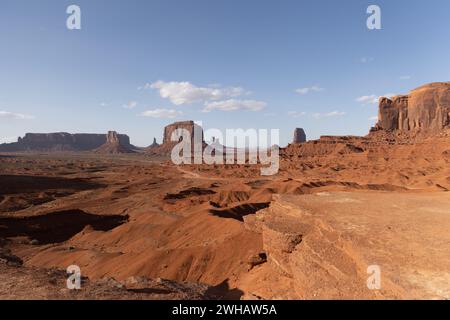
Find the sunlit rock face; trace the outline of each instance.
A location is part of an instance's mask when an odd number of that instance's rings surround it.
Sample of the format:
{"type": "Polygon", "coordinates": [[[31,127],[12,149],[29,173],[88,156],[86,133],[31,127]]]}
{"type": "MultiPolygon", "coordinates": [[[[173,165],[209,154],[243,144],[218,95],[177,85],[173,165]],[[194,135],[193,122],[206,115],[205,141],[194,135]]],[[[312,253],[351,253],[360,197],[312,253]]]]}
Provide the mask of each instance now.
{"type": "Polygon", "coordinates": [[[375,128],[376,130],[397,131],[420,131],[437,132],[450,127],[450,82],[442,82],[427,84],[412,91],[407,95],[401,95],[390,98],[380,98],[379,109],[379,120],[375,128]]]}

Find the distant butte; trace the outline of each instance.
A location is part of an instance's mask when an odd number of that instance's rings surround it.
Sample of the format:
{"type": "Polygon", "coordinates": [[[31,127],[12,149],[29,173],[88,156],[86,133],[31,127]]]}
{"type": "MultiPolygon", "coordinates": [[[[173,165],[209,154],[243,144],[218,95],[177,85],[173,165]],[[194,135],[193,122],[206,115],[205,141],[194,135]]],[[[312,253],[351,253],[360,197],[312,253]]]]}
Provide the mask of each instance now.
{"type": "Polygon", "coordinates": [[[164,128],[163,143],[160,145],[153,145],[147,148],[146,149],[146,153],[153,155],[159,155],[163,156],[170,155],[174,146],[180,142],[178,141],[172,141],[172,135],[177,129],[182,129],[188,132],[191,138],[191,145],[193,149],[195,142],[194,138],[194,134],[199,136],[202,144],[202,148],[206,147],[206,144],[204,140],[203,128],[195,123],[194,121],[180,121],[168,125],[164,128]]]}
{"type": "MultiPolygon", "coordinates": [[[[73,134],[62,132],[57,133],[27,133],[23,138],[19,138],[17,143],[0,144],[0,152],[54,152],[77,151],[91,151],[97,149],[107,142],[107,135],[103,134],[86,134],[88,133],[73,134]]],[[[117,134],[117,138],[122,146],[133,150],[138,148],[130,144],[130,139],[127,135],[117,134]]]]}
{"type": "Polygon", "coordinates": [[[134,151],[126,145],[122,144],[116,131],[109,131],[107,135],[106,142],[106,143],[93,151],[97,153],[110,154],[135,153],[135,151],[134,151]]]}
{"type": "Polygon", "coordinates": [[[154,138],[153,143],[148,147],[149,149],[158,147],[159,145],[157,142],[156,138],[154,138]]]}

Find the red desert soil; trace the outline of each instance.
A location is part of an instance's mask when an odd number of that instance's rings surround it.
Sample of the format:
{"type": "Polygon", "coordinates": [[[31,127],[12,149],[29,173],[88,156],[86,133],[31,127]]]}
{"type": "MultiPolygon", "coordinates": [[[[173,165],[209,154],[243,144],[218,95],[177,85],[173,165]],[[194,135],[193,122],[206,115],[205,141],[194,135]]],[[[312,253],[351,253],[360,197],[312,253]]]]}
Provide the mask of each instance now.
{"type": "Polygon", "coordinates": [[[180,298],[183,294],[135,296],[127,288],[130,278],[167,279],[175,282],[179,288],[191,288],[193,282],[199,285],[186,296],[193,298],[208,298],[204,288],[213,288],[215,297],[252,299],[355,298],[399,299],[408,298],[450,298],[449,255],[450,199],[450,139],[448,133],[414,141],[397,137],[396,143],[388,136],[375,132],[372,137],[326,137],[320,140],[291,146],[281,151],[281,170],[277,176],[261,177],[256,166],[175,166],[167,161],[143,154],[104,155],[84,153],[36,154],[5,154],[0,157],[0,230],[1,247],[24,262],[22,267],[1,264],[0,298],[73,298],[73,293],[64,292],[65,273],[55,273],[32,285],[27,281],[37,270],[52,269],[64,270],[70,265],[78,265],[90,283],[75,298],[93,298],[95,284],[113,278],[125,287],[104,298],[180,298]],[[367,266],[380,265],[382,276],[382,289],[373,291],[366,288],[367,266]],[[24,288],[11,289],[15,278],[24,288]],[[31,286],[34,291],[28,295],[26,288],[31,286]]]}

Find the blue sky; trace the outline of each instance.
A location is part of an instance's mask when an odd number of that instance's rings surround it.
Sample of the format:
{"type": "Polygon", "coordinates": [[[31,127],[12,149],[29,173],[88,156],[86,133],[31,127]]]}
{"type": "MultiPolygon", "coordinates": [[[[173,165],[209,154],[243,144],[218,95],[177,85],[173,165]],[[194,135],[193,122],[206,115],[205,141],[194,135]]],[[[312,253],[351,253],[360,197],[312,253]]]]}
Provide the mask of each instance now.
{"type": "Polygon", "coordinates": [[[412,1],[316,0],[312,1],[290,0],[279,1],[259,0],[122,0],[70,0],[0,0],[0,140],[7,140],[31,132],[83,132],[102,133],[112,129],[130,135],[133,144],[144,146],[151,144],[153,137],[161,140],[163,126],[174,121],[191,119],[203,122],[205,128],[280,128],[282,146],[290,141],[295,127],[304,127],[309,139],[323,135],[366,134],[378,112],[373,100],[380,95],[405,93],[423,83],[450,80],[450,2],[446,0],[412,1]],[[82,13],[82,30],[66,29],[66,8],[72,4],[80,5],[82,13]],[[367,8],[371,4],[380,5],[382,12],[382,30],[368,30],[366,26],[367,8]]]}

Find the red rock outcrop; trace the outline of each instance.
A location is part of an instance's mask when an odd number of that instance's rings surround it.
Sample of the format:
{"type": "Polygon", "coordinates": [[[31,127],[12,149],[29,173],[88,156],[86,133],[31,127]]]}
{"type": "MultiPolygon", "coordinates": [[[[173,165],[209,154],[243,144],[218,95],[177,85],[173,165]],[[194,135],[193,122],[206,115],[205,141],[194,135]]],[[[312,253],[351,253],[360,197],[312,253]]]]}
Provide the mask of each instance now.
{"type": "Polygon", "coordinates": [[[399,131],[421,131],[435,133],[450,127],[450,82],[442,82],[428,84],[411,91],[409,95],[402,95],[391,98],[380,98],[379,109],[379,120],[374,130],[399,131]]]}
{"type": "Polygon", "coordinates": [[[113,154],[130,153],[134,153],[134,151],[129,148],[125,145],[122,144],[116,131],[109,131],[107,135],[106,142],[105,144],[94,150],[96,153],[113,154]]]}

